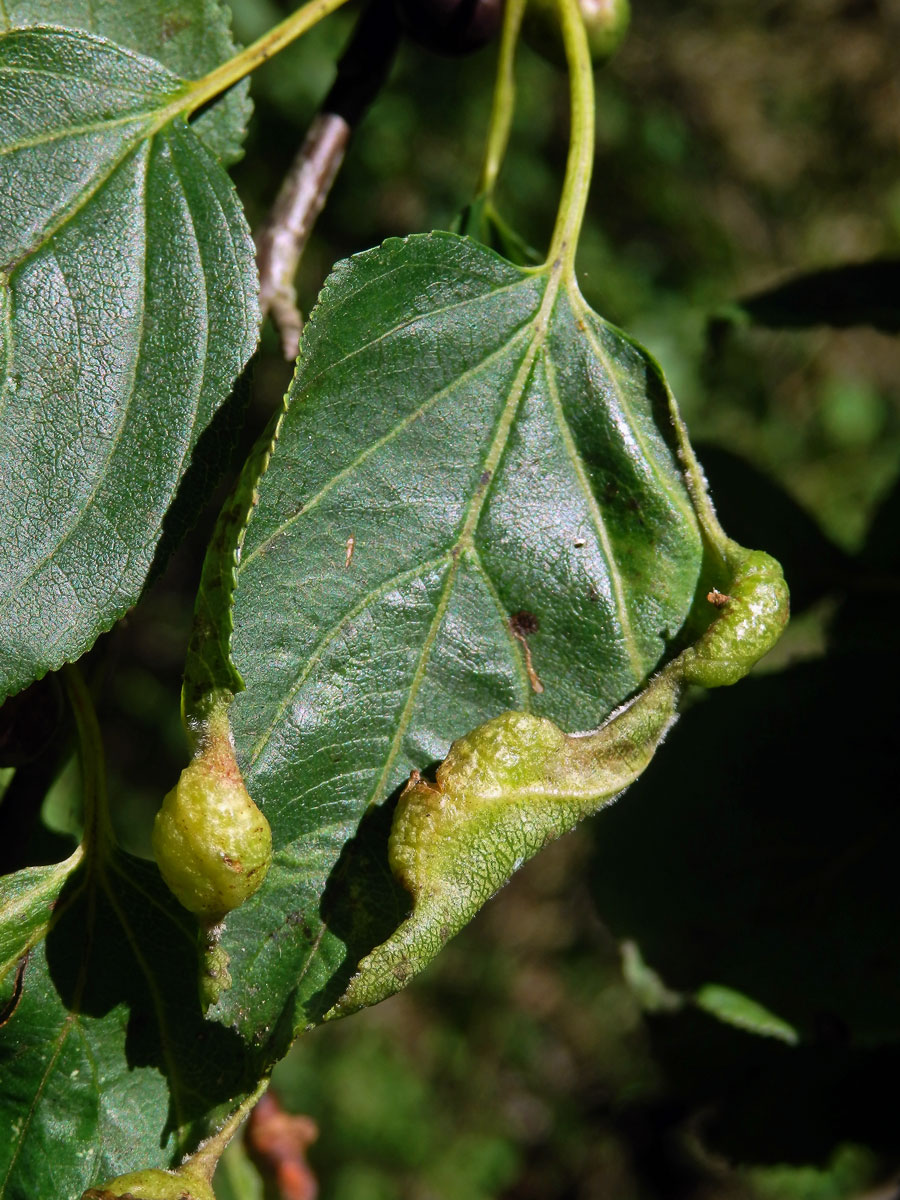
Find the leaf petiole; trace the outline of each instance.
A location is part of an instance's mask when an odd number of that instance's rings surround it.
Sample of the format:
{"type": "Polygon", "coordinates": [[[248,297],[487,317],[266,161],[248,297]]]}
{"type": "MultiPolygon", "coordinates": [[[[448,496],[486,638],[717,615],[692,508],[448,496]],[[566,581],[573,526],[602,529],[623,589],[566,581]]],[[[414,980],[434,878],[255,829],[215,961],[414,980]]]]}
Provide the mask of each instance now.
{"type": "Polygon", "coordinates": [[[558,0],[558,8],[569,74],[570,94],[570,141],[563,187],[556,221],[546,262],[547,267],[558,267],[574,279],[574,261],[588,197],[594,157],[594,119],[595,99],[593,71],[587,37],[577,0],[558,0]]]}
{"type": "Polygon", "coordinates": [[[504,16],[488,134],[477,194],[488,199],[492,197],[508,143],[515,106],[515,52],[525,8],[525,0],[507,0],[504,16]]]}
{"type": "Polygon", "coordinates": [[[241,80],[259,66],[277,54],[323,19],[342,6],[347,0],[310,0],[249,46],[205,76],[193,83],[177,107],[189,115],[241,80]]]}
{"type": "Polygon", "coordinates": [[[105,758],[100,730],[90,692],[78,667],[71,664],[64,669],[65,688],[74,716],[78,738],[84,812],[83,848],[89,859],[95,861],[115,842],[109,819],[105,767],[105,758]]]}

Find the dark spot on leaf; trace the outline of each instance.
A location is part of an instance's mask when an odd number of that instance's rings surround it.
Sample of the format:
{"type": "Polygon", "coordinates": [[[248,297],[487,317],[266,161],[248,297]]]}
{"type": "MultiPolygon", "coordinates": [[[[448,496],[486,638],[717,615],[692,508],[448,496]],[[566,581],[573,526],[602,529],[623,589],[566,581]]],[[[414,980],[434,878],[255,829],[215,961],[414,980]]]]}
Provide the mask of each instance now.
{"type": "Polygon", "coordinates": [[[538,618],[532,613],[525,610],[520,610],[510,615],[509,622],[512,632],[519,637],[525,637],[538,632],[540,625],[538,618]]]}
{"type": "Polygon", "coordinates": [[[446,942],[451,936],[451,931],[449,926],[445,924],[441,926],[439,935],[442,943],[446,942]]]}
{"type": "Polygon", "coordinates": [[[412,974],[412,967],[408,958],[403,957],[392,969],[392,973],[399,983],[404,983],[409,979],[412,974]]]}
{"type": "Polygon", "coordinates": [[[601,597],[599,592],[593,584],[589,584],[587,591],[588,597],[592,602],[596,603],[600,601],[601,597]]]}
{"type": "Polygon", "coordinates": [[[490,481],[492,476],[492,472],[486,468],[482,473],[479,479],[479,485],[485,488],[490,481]]]}
{"type": "Polygon", "coordinates": [[[295,910],[287,914],[286,919],[287,924],[294,927],[299,927],[305,938],[311,940],[313,935],[311,926],[303,913],[295,910]]]}

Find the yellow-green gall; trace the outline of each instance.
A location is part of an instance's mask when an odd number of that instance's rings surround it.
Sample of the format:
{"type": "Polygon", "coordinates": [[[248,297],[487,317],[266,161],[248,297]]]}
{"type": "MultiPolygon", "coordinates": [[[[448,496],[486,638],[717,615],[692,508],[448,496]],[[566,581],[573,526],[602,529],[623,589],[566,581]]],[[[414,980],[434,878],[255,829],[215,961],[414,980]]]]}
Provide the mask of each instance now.
{"type": "Polygon", "coordinates": [[[732,543],[730,565],[733,575],[726,594],[717,590],[706,597],[718,612],[716,618],[694,644],[686,649],[679,658],[685,682],[709,688],[734,684],[746,675],[759,659],[770,650],[780,637],[789,618],[789,591],[779,563],[763,551],[748,551],[732,543]]]}
{"type": "MultiPolygon", "coordinates": [[[[617,51],[627,32],[630,21],[630,0],[577,0],[587,36],[591,60],[595,67],[602,65],[617,51]]],[[[543,57],[555,65],[566,66],[566,58],[560,23],[558,0],[528,0],[523,25],[523,36],[530,46],[543,57]]]]}
{"type": "Polygon", "coordinates": [[[154,824],[153,849],[163,879],[181,903],[210,925],[247,900],[260,887],[272,859],[271,827],[246,790],[235,756],[226,719],[223,715],[204,730],[200,751],[182,774],[177,784],[165,797],[154,824]]]}
{"type": "Polygon", "coordinates": [[[83,1194],[82,1200],[152,1200],[216,1200],[211,1185],[204,1178],[182,1171],[169,1171],[158,1169],[147,1169],[120,1176],[99,1188],[91,1188],[83,1194]]]}

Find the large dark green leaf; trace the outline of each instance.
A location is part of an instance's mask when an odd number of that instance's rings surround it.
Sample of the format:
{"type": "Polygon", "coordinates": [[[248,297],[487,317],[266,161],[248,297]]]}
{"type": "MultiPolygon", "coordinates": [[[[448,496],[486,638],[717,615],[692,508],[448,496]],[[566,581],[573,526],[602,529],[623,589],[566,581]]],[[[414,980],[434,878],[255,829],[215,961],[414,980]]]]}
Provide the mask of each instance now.
{"type": "Polygon", "coordinates": [[[274,1024],[287,1002],[295,1025],[321,1017],[337,972],[356,965],[338,924],[361,922],[373,938],[385,935],[404,914],[405,895],[390,885],[384,853],[385,822],[374,807],[369,820],[382,842],[361,895],[359,879],[334,885],[350,908],[323,922],[323,892],[343,850],[367,811],[393,793],[409,774],[445,756],[451,740],[510,707],[546,716],[568,729],[593,727],[645,681],[678,634],[693,600],[702,559],[697,521],[666,434],[672,420],[665,386],[648,355],[591,312],[554,269],[520,270],[474,242],[448,234],[398,240],[340,265],[327,284],[307,332],[287,414],[241,554],[234,613],[234,658],[247,686],[233,704],[233,727],[248,786],[272,824],[276,859],[260,894],[229,917],[226,938],[236,984],[220,1001],[219,1015],[254,1035],[274,1024]]]}
{"type": "Polygon", "coordinates": [[[0,38],[0,258],[3,265],[0,458],[3,489],[0,499],[0,697],[80,654],[137,599],[153,556],[163,520],[198,439],[254,348],[258,324],[252,244],[242,210],[220,165],[180,116],[190,86],[159,64],[95,36],[75,31],[24,29],[0,38]]]}

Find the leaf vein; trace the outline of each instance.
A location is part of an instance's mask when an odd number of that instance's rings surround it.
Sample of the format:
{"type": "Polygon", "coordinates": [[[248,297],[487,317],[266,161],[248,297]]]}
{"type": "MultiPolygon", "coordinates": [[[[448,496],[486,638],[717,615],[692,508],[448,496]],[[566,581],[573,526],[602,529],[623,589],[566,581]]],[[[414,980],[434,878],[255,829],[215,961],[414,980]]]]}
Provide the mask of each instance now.
{"type": "Polygon", "coordinates": [[[336,485],[354,471],[373,454],[388,444],[422,417],[437,403],[452,393],[463,382],[476,378],[481,371],[492,366],[495,360],[507,353],[513,344],[533,318],[528,318],[502,346],[492,351],[484,358],[444,387],[433,393],[416,409],[405,416],[381,437],[370,443],[346,466],[332,476],[303,506],[300,510],[281,523],[242,560],[242,570],[269,547],[273,541],[300,519],[314,509],[336,485]]]}
{"type": "MultiPolygon", "coordinates": [[[[392,327],[361,345],[356,347],[340,358],[328,364],[314,376],[304,379],[295,399],[308,392],[313,384],[326,374],[417,322],[423,323],[429,320],[466,307],[469,305],[484,302],[486,293],[479,293],[464,300],[409,316],[392,327]]],[[[531,277],[525,277],[488,293],[489,298],[532,282],[531,277]]],[[[401,269],[399,267],[378,278],[378,282],[401,269]]],[[[303,354],[301,350],[300,362],[303,363],[303,354]]]]}
{"type": "Polygon", "coordinates": [[[124,118],[69,127],[28,138],[24,138],[16,142],[3,144],[0,148],[0,158],[23,149],[32,148],[43,145],[47,145],[65,138],[79,136],[83,134],[106,130],[146,121],[146,117],[142,115],[132,115],[124,118]]]}
{"type": "Polygon", "coordinates": [[[156,1016],[162,1052],[166,1064],[173,1107],[179,1127],[184,1124],[183,1089],[170,1039],[163,1000],[155,977],[140,948],[138,940],[134,935],[126,915],[120,904],[114,887],[111,886],[105,870],[100,872],[102,886],[110,905],[119,921],[126,939],[145,979],[156,1016]]]}
{"type": "Polygon", "coordinates": [[[560,433],[566,454],[571,464],[579,488],[583,494],[606,562],[608,575],[614,596],[617,615],[621,627],[626,650],[635,681],[639,682],[645,674],[645,668],[635,640],[622,577],[605,521],[589,481],[584,463],[578,451],[562,407],[556,382],[555,366],[548,352],[544,357],[548,393],[556,423],[560,433]]]}
{"type": "Polygon", "coordinates": [[[688,499],[672,481],[661,474],[658,462],[658,456],[649,449],[631,411],[630,405],[621,386],[618,376],[592,325],[598,318],[588,307],[580,293],[569,292],[574,307],[579,307],[584,319],[584,333],[592,349],[604,367],[611,382],[621,411],[640,450],[643,463],[648,464],[664,492],[692,525],[696,523],[696,516],[688,499]]]}
{"type": "Polygon", "coordinates": [[[54,1048],[39,1082],[35,1090],[33,1100],[25,1117],[5,1175],[0,1185],[0,1198],[4,1195],[13,1170],[23,1147],[28,1130],[33,1120],[40,1100],[46,1088],[49,1077],[60,1055],[75,1021],[75,1013],[68,1013],[64,1020],[54,1048]]]}
{"type": "Polygon", "coordinates": [[[477,547],[474,543],[467,548],[466,555],[467,559],[479,573],[483,580],[489,595],[500,617],[512,654],[512,658],[519,684],[518,704],[523,709],[530,708],[531,688],[525,664],[524,650],[518,639],[513,636],[509,623],[509,614],[504,605],[494,582],[487,570],[477,547]]]}
{"type": "MultiPolygon", "coordinates": [[[[127,403],[121,407],[120,417],[107,454],[105,467],[98,474],[89,493],[80,506],[80,510],[74,522],[48,553],[41,557],[0,601],[0,611],[7,607],[14,599],[76,533],[86,519],[99,491],[109,475],[109,464],[113,461],[122,438],[130,409],[127,403]]],[[[147,274],[146,235],[143,242],[143,262],[144,284],[142,296],[143,300],[137,338],[138,345],[131,374],[133,378],[127,394],[132,398],[140,363],[143,338],[145,333],[147,274]]],[[[81,345],[80,322],[76,308],[76,326],[79,331],[79,350],[81,345]]],[[[55,254],[53,254],[64,282],[65,276],[55,254]]],[[[146,216],[143,226],[146,232],[146,216]]]]}
{"type": "Polygon", "coordinates": [[[275,728],[324,652],[345,625],[361,614],[369,604],[387,594],[395,588],[445,564],[449,558],[449,551],[438,557],[392,576],[364,595],[353,607],[343,614],[338,622],[329,628],[314,648],[297,678],[278,707],[266,728],[255,744],[250,754],[250,763],[255,765],[275,728]]]}

